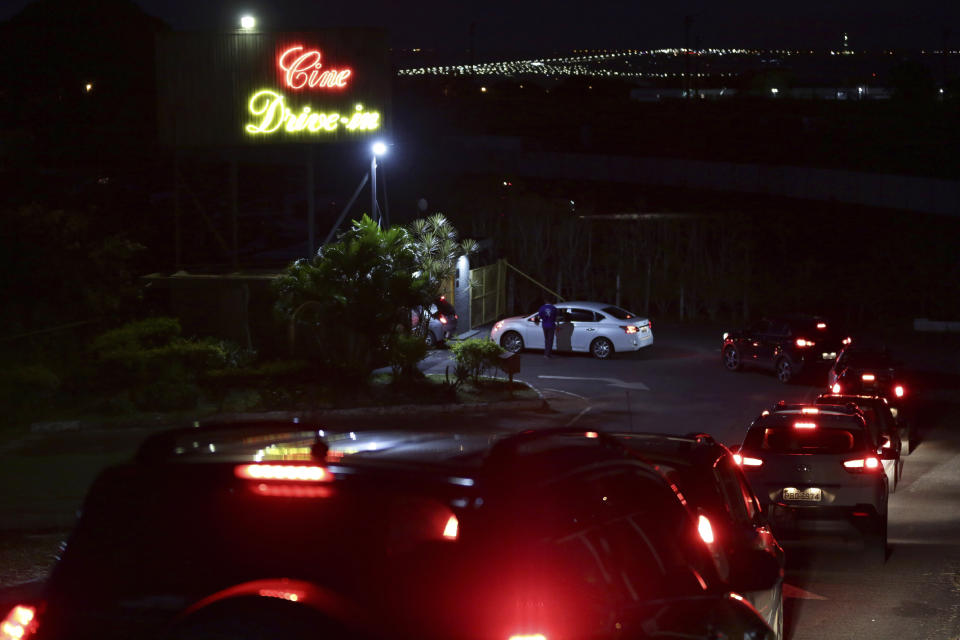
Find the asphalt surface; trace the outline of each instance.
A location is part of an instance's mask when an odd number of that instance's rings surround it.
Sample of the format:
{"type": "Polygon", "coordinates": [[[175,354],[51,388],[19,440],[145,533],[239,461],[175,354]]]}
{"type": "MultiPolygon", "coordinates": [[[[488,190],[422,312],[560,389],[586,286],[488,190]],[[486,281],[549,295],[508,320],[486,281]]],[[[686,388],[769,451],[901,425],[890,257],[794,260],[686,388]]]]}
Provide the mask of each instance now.
{"type": "MultiPolygon", "coordinates": [[[[953,342],[911,346],[912,365],[927,383],[919,416],[920,444],[906,460],[900,486],[890,500],[889,551],[884,567],[865,566],[858,548],[787,548],[789,565],[786,591],[787,637],[795,640],[865,637],[881,639],[960,639],[960,392],[957,387],[959,357],[953,342]]],[[[771,374],[757,371],[726,372],[719,363],[720,329],[656,327],[653,347],[600,362],[585,355],[562,354],[548,361],[537,352],[524,352],[518,377],[538,388],[549,402],[549,410],[483,410],[452,414],[325,417],[328,428],[420,428],[456,431],[493,428],[507,431],[573,424],[594,430],[647,431],[670,433],[708,432],[725,444],[738,444],[751,420],[777,400],[811,401],[822,389],[804,384],[781,385],[771,374]]],[[[100,468],[131,455],[139,441],[156,428],[30,434],[0,448],[0,536],[0,588],[0,607],[36,589],[74,518],[87,488],[100,468]]],[[[432,351],[422,368],[442,374],[450,362],[447,350],[432,351]]]]}

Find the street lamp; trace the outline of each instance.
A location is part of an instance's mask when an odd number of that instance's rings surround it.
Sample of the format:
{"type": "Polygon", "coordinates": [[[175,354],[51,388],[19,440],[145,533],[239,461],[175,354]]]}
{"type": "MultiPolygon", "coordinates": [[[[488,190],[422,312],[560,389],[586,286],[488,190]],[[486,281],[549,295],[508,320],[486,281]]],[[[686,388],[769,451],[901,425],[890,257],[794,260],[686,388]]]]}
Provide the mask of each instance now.
{"type": "Polygon", "coordinates": [[[387,150],[387,145],[382,141],[376,141],[371,145],[372,156],[370,173],[371,183],[371,215],[377,215],[378,225],[382,218],[379,214],[379,210],[377,202],[376,170],[377,168],[377,158],[386,154],[387,150]]]}
{"type": "Polygon", "coordinates": [[[243,15],[240,19],[240,25],[243,30],[251,30],[255,28],[256,24],[256,19],[251,15],[243,15]]]}

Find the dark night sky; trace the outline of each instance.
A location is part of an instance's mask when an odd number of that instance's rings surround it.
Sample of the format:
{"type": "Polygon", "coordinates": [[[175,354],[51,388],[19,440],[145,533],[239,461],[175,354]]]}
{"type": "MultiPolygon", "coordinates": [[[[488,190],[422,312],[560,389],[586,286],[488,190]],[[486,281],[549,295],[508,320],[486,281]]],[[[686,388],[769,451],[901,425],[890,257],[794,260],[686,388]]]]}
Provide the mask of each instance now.
{"type": "MultiPolygon", "coordinates": [[[[868,3],[862,0],[813,0],[803,3],[778,0],[681,0],[657,3],[634,0],[598,0],[571,2],[491,0],[424,0],[406,3],[390,0],[333,3],[316,0],[134,0],[146,11],[178,29],[233,29],[241,12],[257,14],[262,27],[284,29],[347,26],[380,26],[390,28],[393,47],[423,47],[450,51],[467,48],[469,24],[476,22],[478,59],[489,58],[512,52],[545,54],[577,48],[650,48],[683,46],[683,17],[693,15],[690,46],[699,42],[703,47],[839,48],[843,31],[849,32],[851,48],[941,48],[945,37],[950,48],[960,48],[960,3],[946,0],[880,0],[868,3]]],[[[0,0],[0,20],[8,19],[26,5],[29,0],[0,0]]]]}

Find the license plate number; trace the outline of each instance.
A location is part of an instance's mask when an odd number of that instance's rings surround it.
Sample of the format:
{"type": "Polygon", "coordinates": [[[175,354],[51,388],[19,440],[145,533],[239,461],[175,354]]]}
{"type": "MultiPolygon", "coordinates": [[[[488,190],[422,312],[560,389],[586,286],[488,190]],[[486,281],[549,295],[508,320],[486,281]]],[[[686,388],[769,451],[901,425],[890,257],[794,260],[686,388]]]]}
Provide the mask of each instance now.
{"type": "Polygon", "coordinates": [[[822,493],[821,489],[817,488],[798,489],[792,488],[785,488],[782,492],[783,499],[789,501],[814,502],[820,502],[822,499],[822,493]]]}
{"type": "Polygon", "coordinates": [[[835,360],[837,354],[834,352],[823,352],[822,355],[822,359],[825,360],[835,360]]]}

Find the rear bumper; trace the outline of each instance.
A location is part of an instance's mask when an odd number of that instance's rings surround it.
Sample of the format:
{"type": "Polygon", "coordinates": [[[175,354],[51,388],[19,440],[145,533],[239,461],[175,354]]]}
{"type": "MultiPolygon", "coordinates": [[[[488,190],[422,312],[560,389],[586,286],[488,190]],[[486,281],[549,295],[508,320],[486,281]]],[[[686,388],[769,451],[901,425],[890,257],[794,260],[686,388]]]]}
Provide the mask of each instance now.
{"type": "Polygon", "coordinates": [[[792,540],[815,537],[863,538],[880,532],[886,517],[872,505],[866,504],[850,507],[791,505],[778,503],[769,505],[767,515],[777,539],[792,540]]]}

